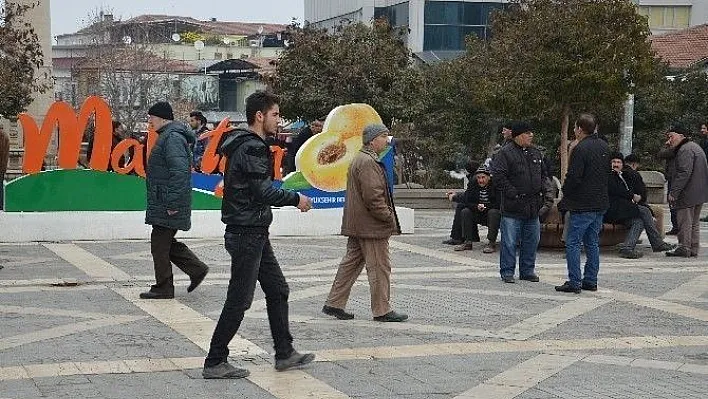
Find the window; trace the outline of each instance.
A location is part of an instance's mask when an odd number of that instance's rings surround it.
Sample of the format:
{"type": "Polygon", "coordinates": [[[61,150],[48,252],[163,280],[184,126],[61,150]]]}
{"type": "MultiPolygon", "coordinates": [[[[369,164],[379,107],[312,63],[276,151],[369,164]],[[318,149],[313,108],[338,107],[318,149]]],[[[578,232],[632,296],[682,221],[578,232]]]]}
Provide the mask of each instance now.
{"type": "Polygon", "coordinates": [[[221,60],[223,55],[219,52],[215,52],[214,55],[214,59],[217,60],[221,60]]]}
{"type": "Polygon", "coordinates": [[[639,14],[648,17],[649,27],[653,29],[656,28],[671,28],[678,29],[690,27],[690,20],[691,6],[640,6],[638,9],[639,14]]]}
{"type": "Polygon", "coordinates": [[[384,18],[388,20],[390,25],[394,27],[400,27],[409,25],[409,2],[405,2],[387,7],[375,7],[374,12],[374,19],[384,18]]]}
{"type": "Polygon", "coordinates": [[[455,1],[427,1],[425,5],[424,18],[425,27],[424,38],[424,50],[464,50],[466,36],[473,34],[482,39],[486,39],[488,34],[488,27],[490,20],[490,14],[495,10],[500,9],[504,6],[499,3],[474,3],[455,1]]]}

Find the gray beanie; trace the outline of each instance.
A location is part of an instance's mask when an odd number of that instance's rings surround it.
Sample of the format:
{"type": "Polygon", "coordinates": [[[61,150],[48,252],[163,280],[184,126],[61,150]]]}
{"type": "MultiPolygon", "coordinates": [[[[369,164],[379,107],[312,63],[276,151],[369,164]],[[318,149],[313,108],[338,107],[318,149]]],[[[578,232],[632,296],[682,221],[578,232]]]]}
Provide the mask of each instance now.
{"type": "Polygon", "coordinates": [[[372,141],[377,137],[385,133],[389,133],[389,129],[385,125],[381,124],[370,124],[365,127],[363,131],[362,140],[363,138],[363,144],[368,144],[372,141]]]}

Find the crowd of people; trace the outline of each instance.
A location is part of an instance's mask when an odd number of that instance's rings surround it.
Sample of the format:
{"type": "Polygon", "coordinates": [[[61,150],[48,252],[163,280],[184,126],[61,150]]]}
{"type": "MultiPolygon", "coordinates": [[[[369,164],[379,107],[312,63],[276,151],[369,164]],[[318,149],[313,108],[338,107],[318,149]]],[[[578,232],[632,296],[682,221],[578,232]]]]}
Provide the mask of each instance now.
{"type": "Polygon", "coordinates": [[[502,126],[503,143],[497,146],[494,155],[475,171],[466,191],[460,193],[448,192],[448,199],[456,204],[450,237],[443,244],[454,245],[456,251],[472,250],[475,242],[479,242],[478,224],[488,226],[487,242],[482,253],[496,252],[498,232],[501,237],[499,262],[501,279],[507,283],[515,283],[516,259],[518,252],[519,280],[540,281],[535,272],[535,259],[540,238],[540,226],[554,203],[564,220],[563,235],[569,280],[557,287],[558,291],[579,293],[583,290],[597,291],[597,277],[599,269],[599,238],[605,223],[626,227],[625,240],[618,245],[618,256],[634,260],[644,255],[636,247],[642,232],[646,231],[652,251],[662,252],[671,257],[696,257],[700,248],[699,221],[702,206],[708,199],[708,162],[708,124],[701,125],[702,145],[690,140],[688,130],[676,123],[666,133],[666,143],[657,156],[666,162],[665,175],[668,182],[668,201],[672,217],[672,229],[668,233],[678,235],[678,246],[664,241],[651,208],[647,203],[647,188],[638,170],[640,160],[636,155],[611,152],[605,139],[598,135],[596,118],[590,114],[581,114],[574,124],[574,139],[569,146],[569,167],[560,191],[561,200],[556,203],[555,184],[541,150],[533,144],[533,131],[525,122],[515,122],[502,126]],[[587,259],[581,272],[581,246],[587,259]]]}

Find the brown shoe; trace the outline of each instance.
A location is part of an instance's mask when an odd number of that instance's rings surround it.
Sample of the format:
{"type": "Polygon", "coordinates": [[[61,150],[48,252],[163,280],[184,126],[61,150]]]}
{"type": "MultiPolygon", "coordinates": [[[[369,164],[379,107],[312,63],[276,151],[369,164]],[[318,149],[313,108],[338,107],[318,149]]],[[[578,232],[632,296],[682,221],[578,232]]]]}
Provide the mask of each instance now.
{"type": "Polygon", "coordinates": [[[486,254],[493,253],[496,251],[496,243],[492,243],[490,242],[483,248],[482,252],[486,254]]]}
{"type": "Polygon", "coordinates": [[[461,251],[472,250],[473,248],[473,242],[471,241],[465,241],[464,243],[459,245],[454,248],[455,251],[461,251]]]}

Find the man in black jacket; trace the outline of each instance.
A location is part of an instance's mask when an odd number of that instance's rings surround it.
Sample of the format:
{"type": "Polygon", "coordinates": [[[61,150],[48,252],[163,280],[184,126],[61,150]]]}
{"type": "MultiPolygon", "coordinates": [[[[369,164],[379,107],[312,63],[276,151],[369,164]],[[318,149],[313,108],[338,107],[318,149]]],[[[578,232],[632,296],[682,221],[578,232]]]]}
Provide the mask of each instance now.
{"type": "Polygon", "coordinates": [[[491,253],[495,251],[500,219],[499,205],[496,194],[496,190],[491,181],[491,176],[488,169],[483,165],[477,169],[473,181],[469,182],[467,190],[462,193],[448,192],[449,201],[461,204],[463,208],[460,213],[461,227],[464,242],[455,247],[455,251],[473,250],[473,242],[479,242],[478,223],[488,227],[488,243],[483,249],[483,253],[491,253]]]}
{"type": "Polygon", "coordinates": [[[514,276],[516,265],[516,253],[517,243],[520,243],[519,268],[519,279],[538,283],[539,279],[535,272],[535,262],[537,249],[540,238],[540,230],[539,211],[546,203],[548,185],[544,185],[545,169],[542,165],[542,154],[538,149],[532,146],[533,134],[529,125],[523,122],[512,123],[512,141],[503,147],[492,162],[492,177],[501,195],[501,231],[500,272],[502,280],[506,283],[515,283],[514,276]]]}
{"type": "Polygon", "coordinates": [[[231,257],[231,277],[224,306],[211,340],[209,352],[205,360],[203,377],[209,379],[243,378],[250,374],[247,370],[237,368],[228,363],[229,343],[237,332],[244,317],[244,312],[250,307],[253,300],[256,282],[260,282],[261,287],[265,294],[268,317],[275,350],[275,369],[280,371],[314,361],[314,354],[301,354],[294,350],[288,322],[288,302],[289,288],[271,246],[268,230],[273,218],[270,206],[296,206],[304,213],[312,208],[310,198],[293,191],[274,188],[272,184],[272,154],[264,140],[267,134],[275,132],[280,119],[278,97],[273,94],[259,91],[249,96],[246,101],[247,128],[237,128],[228,135],[221,147],[221,152],[228,158],[224,179],[224,194],[222,202],[222,221],[226,224],[225,247],[231,257]]]}
{"type": "Polygon", "coordinates": [[[141,299],[170,299],[174,297],[173,273],[171,263],[173,263],[190,277],[191,282],[187,292],[191,292],[204,280],[209,268],[185,245],[174,238],[178,230],[188,231],[191,227],[191,202],[192,198],[191,177],[191,147],[195,141],[194,133],[183,123],[174,121],[173,110],[168,102],[158,102],[148,110],[148,123],[159,135],[147,164],[146,179],[147,205],[145,223],[152,226],[151,241],[151,251],[154,263],[156,282],[149,291],[140,294],[141,299]]]}
{"type": "Polygon", "coordinates": [[[594,116],[589,114],[581,114],[575,123],[575,136],[578,143],[574,148],[571,155],[567,174],[562,188],[564,196],[564,204],[569,213],[569,227],[566,239],[566,257],[568,273],[568,280],[563,285],[555,287],[556,291],[579,293],[584,289],[593,291],[597,290],[597,276],[599,268],[599,236],[603,221],[603,217],[608,207],[608,182],[609,164],[608,155],[609,151],[607,143],[596,134],[596,121],[594,116]],[[580,243],[584,245],[587,257],[583,277],[580,267],[580,243]]]}

